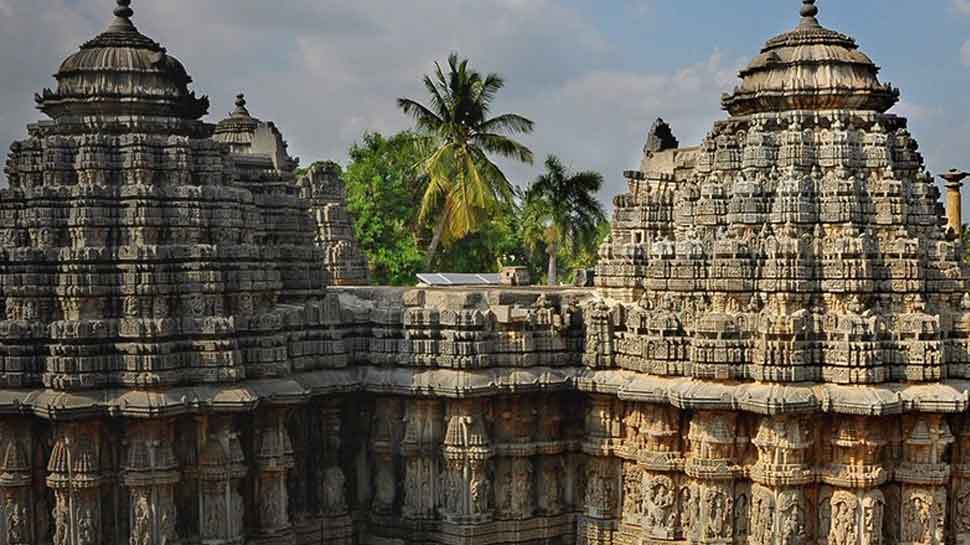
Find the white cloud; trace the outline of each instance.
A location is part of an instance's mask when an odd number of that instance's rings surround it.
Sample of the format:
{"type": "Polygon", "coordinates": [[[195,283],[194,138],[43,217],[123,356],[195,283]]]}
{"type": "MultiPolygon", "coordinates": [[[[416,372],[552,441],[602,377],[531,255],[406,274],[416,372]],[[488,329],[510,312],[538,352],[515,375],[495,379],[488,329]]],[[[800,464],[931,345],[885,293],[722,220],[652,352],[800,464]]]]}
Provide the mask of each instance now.
{"type": "Polygon", "coordinates": [[[906,118],[911,121],[920,122],[926,122],[930,121],[935,117],[943,112],[940,107],[926,105],[911,102],[905,99],[901,99],[893,108],[893,113],[902,117],[906,118]]]}
{"type": "Polygon", "coordinates": [[[954,9],[959,13],[965,15],[970,15],[970,0],[952,0],[954,9]]]}
{"type": "MultiPolygon", "coordinates": [[[[453,50],[471,58],[478,69],[503,73],[509,83],[495,107],[509,111],[511,102],[528,105],[530,99],[537,100],[561,83],[602,60],[610,49],[606,40],[581,14],[553,0],[453,0],[344,2],[340,0],[291,0],[283,7],[260,0],[167,0],[163,2],[134,2],[135,22],[141,31],[164,45],[185,64],[195,80],[194,89],[212,98],[211,120],[218,120],[232,109],[233,95],[244,90],[255,115],[278,121],[294,152],[309,160],[328,157],[343,160],[348,147],[365,129],[398,130],[410,124],[394,103],[399,96],[424,97],[420,77],[453,50]]],[[[77,50],[78,45],[104,28],[111,19],[111,7],[102,0],[47,0],[43,10],[26,1],[0,0],[0,60],[5,72],[17,75],[0,80],[0,115],[8,121],[0,129],[1,146],[23,134],[23,125],[40,117],[33,109],[33,92],[54,84],[50,76],[64,57],[77,50]]]]}
{"type": "Polygon", "coordinates": [[[606,203],[615,195],[626,190],[622,172],[639,166],[647,132],[657,117],[663,117],[672,127],[681,144],[687,146],[699,143],[715,120],[726,115],[720,111],[719,98],[721,92],[729,90],[734,81],[737,63],[727,62],[719,51],[713,51],[707,60],[669,72],[646,73],[610,70],[591,70],[569,80],[550,93],[547,98],[530,105],[536,116],[544,121],[532,143],[539,157],[548,153],[556,153],[577,169],[593,169],[601,172],[608,182],[601,196],[606,203]]]}

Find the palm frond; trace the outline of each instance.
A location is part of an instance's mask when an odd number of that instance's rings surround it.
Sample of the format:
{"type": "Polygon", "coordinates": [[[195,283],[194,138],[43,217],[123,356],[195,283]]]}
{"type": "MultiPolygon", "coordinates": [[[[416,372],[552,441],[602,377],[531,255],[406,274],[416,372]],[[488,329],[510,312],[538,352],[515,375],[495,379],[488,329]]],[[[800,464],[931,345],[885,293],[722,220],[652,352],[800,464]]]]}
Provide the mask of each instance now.
{"type": "Polygon", "coordinates": [[[505,132],[513,134],[529,134],[533,132],[536,124],[531,120],[523,116],[515,114],[503,114],[485,121],[478,127],[478,131],[484,133],[500,133],[505,132]]]}
{"type": "Polygon", "coordinates": [[[435,132],[446,122],[444,120],[424,105],[414,100],[407,98],[399,98],[398,105],[403,112],[413,118],[420,129],[435,132]]]}
{"type": "Polygon", "coordinates": [[[433,110],[440,119],[446,119],[451,106],[446,95],[443,96],[439,90],[439,88],[431,78],[432,77],[426,75],[423,81],[427,91],[431,97],[431,102],[432,106],[427,109],[433,110]]]}
{"type": "Polygon", "coordinates": [[[485,152],[492,153],[506,158],[513,159],[528,164],[533,164],[534,160],[534,156],[532,152],[528,147],[505,136],[491,133],[480,133],[473,136],[472,140],[473,144],[479,147],[485,152]]]}
{"type": "Polygon", "coordinates": [[[505,175],[498,166],[488,158],[482,150],[473,149],[472,154],[483,179],[485,180],[495,201],[501,205],[508,206],[514,204],[515,193],[515,189],[505,175]]]}

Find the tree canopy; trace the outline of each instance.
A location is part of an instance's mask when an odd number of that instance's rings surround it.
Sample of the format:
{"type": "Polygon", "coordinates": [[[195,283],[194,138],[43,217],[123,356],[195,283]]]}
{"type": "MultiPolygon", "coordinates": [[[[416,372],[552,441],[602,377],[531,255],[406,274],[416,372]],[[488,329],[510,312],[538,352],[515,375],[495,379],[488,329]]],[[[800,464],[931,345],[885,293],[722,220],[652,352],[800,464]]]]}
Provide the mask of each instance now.
{"type": "Polygon", "coordinates": [[[408,97],[397,101],[402,111],[414,119],[416,126],[416,145],[420,155],[419,170],[427,178],[418,219],[423,223],[431,220],[434,226],[432,240],[427,253],[427,265],[433,264],[440,244],[448,246],[480,230],[497,213],[514,205],[514,188],[490,155],[531,163],[534,155],[526,146],[512,139],[510,135],[531,133],[534,127],[533,121],[517,114],[504,114],[489,118],[493,100],[506,83],[498,74],[483,75],[469,67],[469,61],[454,53],[449,56],[447,72],[436,62],[434,75],[426,75],[423,80],[430,101],[428,106],[408,97]]]}

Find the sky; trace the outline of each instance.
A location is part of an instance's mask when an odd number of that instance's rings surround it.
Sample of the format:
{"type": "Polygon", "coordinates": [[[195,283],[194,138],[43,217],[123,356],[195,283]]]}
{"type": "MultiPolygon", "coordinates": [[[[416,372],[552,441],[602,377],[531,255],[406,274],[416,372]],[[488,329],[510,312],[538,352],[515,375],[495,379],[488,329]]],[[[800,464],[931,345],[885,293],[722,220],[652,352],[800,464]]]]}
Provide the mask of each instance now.
{"type": "MultiPolygon", "coordinates": [[[[183,62],[194,79],[193,89],[211,98],[209,121],[216,122],[229,114],[236,93],[245,92],[252,115],[276,122],[303,164],[328,158],[345,164],[349,147],[366,131],[394,132],[412,126],[396,105],[397,97],[425,98],[420,78],[455,50],[482,72],[499,72],[508,82],[494,104],[494,113],[518,112],[536,121],[536,132],[522,139],[537,153],[535,166],[506,165],[512,182],[524,186],[540,172],[543,157],[554,153],[575,170],[599,170],[607,181],[601,197],[605,204],[626,188],[621,172],[638,166],[648,128],[658,116],[668,120],[682,145],[698,144],[715,120],[727,116],[719,107],[719,97],[735,85],[737,70],[757,54],[766,39],[793,28],[798,20],[799,0],[133,0],[135,25],[183,62]]],[[[970,0],[818,0],[821,24],[857,38],[861,47],[883,70],[880,78],[902,89],[902,100],[894,112],[907,117],[931,171],[938,173],[954,167],[970,170],[970,0]]],[[[0,146],[25,136],[25,124],[43,118],[34,107],[33,94],[55,84],[52,76],[61,61],[110,23],[114,0],[0,0],[0,146]]]]}

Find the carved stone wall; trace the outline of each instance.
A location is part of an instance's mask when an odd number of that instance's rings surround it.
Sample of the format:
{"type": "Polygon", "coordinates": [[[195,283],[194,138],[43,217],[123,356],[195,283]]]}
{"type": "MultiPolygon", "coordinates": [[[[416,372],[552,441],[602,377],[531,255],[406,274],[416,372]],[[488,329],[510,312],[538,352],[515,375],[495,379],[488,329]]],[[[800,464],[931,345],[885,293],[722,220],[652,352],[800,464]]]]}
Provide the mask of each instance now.
{"type": "Polygon", "coordinates": [[[339,288],[366,268],[350,248],[339,180],[319,168],[298,182],[279,130],[250,116],[241,97],[232,116],[215,126],[200,122],[209,102],[187,90],[191,80],[180,63],[134,27],[129,0],[119,0],[113,23],[61,66],[57,87],[36,97],[50,120],[29,127],[27,139],[12,145],[6,170],[10,186],[0,197],[0,545],[500,545],[965,545],[970,543],[970,304],[961,247],[941,229],[938,198],[904,119],[886,112],[899,97],[850,38],[820,26],[813,0],[804,0],[799,27],[769,41],[723,104],[729,114],[698,148],[680,149],[668,125],[657,124],[627,194],[618,197],[612,238],[603,246],[596,290],[339,288]]]}

